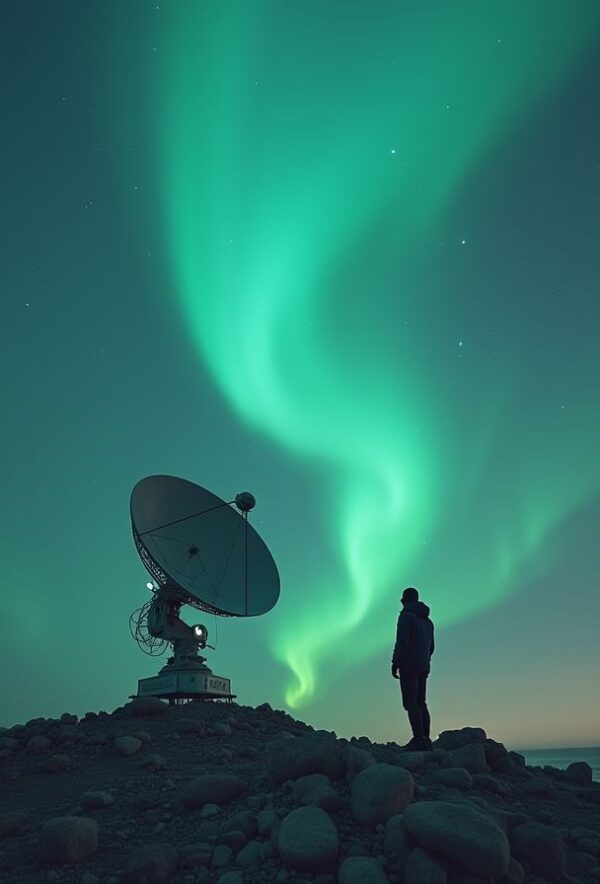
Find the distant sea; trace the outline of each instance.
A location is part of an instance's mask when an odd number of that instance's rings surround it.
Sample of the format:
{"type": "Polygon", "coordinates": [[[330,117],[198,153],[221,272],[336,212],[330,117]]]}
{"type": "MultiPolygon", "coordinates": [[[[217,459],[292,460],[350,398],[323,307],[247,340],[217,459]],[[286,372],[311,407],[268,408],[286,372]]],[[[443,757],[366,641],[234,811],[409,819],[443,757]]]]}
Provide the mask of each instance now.
{"type": "Polygon", "coordinates": [[[561,769],[566,769],[572,762],[583,761],[588,763],[592,769],[592,776],[594,781],[600,782],[600,747],[591,747],[589,748],[532,749],[516,750],[525,757],[527,765],[536,766],[549,765],[561,769]]]}

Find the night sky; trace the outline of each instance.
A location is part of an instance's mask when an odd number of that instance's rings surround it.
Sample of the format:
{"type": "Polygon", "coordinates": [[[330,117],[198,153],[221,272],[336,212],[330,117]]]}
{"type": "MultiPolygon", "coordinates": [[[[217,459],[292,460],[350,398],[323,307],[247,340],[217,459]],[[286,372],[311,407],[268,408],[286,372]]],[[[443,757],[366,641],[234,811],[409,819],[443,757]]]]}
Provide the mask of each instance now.
{"type": "Polygon", "coordinates": [[[512,747],[599,744],[600,605],[598,535],[600,520],[599,309],[600,232],[600,4],[595,0],[384,0],[218,0],[125,0],[38,2],[3,3],[1,291],[2,459],[0,648],[4,687],[0,724],[119,706],[160,663],[143,655],[129,635],[128,615],[150,597],[129,529],[129,494],[138,479],[154,473],[186,477],[229,500],[246,488],[258,498],[252,519],[278,562],[282,587],[279,605],[262,619],[203,619],[217,648],[208,661],[246,705],[266,702],[338,734],[404,741],[410,733],[389,668],[401,590],[412,584],[431,608],[438,635],[429,686],[432,731],[475,724],[512,747]]]}

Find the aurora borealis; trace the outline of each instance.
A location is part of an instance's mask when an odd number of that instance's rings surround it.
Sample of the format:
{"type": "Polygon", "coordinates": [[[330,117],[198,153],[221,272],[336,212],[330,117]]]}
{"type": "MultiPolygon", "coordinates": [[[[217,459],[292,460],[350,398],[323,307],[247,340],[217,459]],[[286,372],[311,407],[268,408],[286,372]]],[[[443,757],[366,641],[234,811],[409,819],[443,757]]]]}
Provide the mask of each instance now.
{"type": "Polygon", "coordinates": [[[600,486],[598,389],[598,209],[600,194],[600,116],[595,98],[600,42],[600,8],[595,2],[286,3],[282,2],[136,2],[43,11],[34,3],[13,7],[15,88],[12,103],[9,240],[3,263],[10,303],[4,374],[8,378],[6,449],[5,580],[2,652],[12,661],[26,654],[6,721],[86,705],[117,705],[156,664],[141,657],[125,631],[128,612],[143,602],[144,575],[129,536],[126,502],[133,483],[149,472],[180,474],[228,498],[245,487],[257,495],[256,522],[279,563],[283,590],[278,608],[262,620],[220,622],[213,670],[230,675],[241,701],[286,706],[314,725],[392,740],[403,719],[388,667],[401,588],[415,584],[431,607],[439,638],[430,684],[434,729],[473,723],[514,744],[594,741],[600,725],[568,688],[592,693],[600,658],[593,626],[600,612],[595,541],[600,486]],[[40,684],[35,659],[40,649],[48,679],[60,684],[60,709],[40,684]]]}

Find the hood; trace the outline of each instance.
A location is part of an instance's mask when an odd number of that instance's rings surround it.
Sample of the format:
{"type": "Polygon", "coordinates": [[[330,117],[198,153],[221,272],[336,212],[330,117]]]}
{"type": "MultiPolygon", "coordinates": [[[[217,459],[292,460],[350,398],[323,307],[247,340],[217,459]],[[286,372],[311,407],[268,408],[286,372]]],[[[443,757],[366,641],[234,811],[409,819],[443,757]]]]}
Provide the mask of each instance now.
{"type": "Polygon", "coordinates": [[[404,606],[404,610],[417,615],[425,619],[428,618],[430,612],[430,608],[421,601],[414,602],[408,603],[404,606]]]}

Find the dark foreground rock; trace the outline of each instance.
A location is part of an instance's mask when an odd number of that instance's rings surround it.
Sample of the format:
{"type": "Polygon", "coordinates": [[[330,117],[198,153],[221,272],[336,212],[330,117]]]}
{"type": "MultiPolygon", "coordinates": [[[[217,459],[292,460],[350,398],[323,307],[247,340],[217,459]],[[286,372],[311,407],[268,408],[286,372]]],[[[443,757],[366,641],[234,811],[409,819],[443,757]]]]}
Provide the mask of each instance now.
{"type": "Polygon", "coordinates": [[[441,733],[432,752],[400,752],[397,743],[375,744],[366,737],[339,740],[333,732],[319,731],[265,704],[259,707],[195,703],[174,707],[147,697],[109,713],[89,713],[80,720],[70,713],[52,721],[40,718],[0,731],[0,882],[10,884],[248,884],[578,884],[600,884],[600,785],[591,781],[591,769],[579,763],[566,770],[528,768],[523,757],[490,738],[480,727],[441,733]]]}

